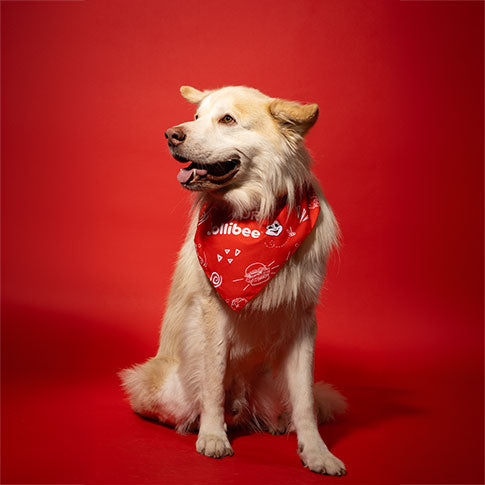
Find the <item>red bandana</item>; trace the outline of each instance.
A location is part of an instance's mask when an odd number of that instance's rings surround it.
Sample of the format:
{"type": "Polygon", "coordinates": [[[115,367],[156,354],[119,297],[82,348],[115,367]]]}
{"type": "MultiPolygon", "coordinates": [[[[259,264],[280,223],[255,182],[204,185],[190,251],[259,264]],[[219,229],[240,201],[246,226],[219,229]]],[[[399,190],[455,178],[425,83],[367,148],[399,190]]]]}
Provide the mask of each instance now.
{"type": "Polygon", "coordinates": [[[270,280],[292,255],[311,231],[317,219],[320,209],[319,200],[311,188],[299,201],[295,209],[290,212],[285,202],[279,206],[273,220],[258,223],[255,219],[257,214],[253,212],[238,220],[231,219],[226,212],[213,206],[205,205],[201,210],[194,240],[199,261],[211,283],[220,295],[234,311],[239,312],[270,280]]]}

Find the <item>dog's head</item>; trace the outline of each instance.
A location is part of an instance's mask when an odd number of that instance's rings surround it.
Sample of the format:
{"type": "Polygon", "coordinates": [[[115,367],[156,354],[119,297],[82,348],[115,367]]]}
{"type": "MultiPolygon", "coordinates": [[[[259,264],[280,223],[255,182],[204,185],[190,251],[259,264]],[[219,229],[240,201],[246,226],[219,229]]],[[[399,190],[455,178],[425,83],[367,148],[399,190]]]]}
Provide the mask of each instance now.
{"type": "Polygon", "coordinates": [[[310,160],[303,143],[303,137],[318,118],[318,106],[314,104],[304,105],[294,102],[271,98],[254,89],[245,87],[227,87],[210,91],[201,91],[184,85],[180,92],[187,100],[198,105],[194,120],[169,128],[165,133],[172,156],[178,161],[188,165],[180,170],[177,178],[184,188],[222,198],[235,209],[235,213],[253,209],[269,212],[278,196],[285,195],[292,197],[296,189],[309,181],[310,173],[310,160]]]}

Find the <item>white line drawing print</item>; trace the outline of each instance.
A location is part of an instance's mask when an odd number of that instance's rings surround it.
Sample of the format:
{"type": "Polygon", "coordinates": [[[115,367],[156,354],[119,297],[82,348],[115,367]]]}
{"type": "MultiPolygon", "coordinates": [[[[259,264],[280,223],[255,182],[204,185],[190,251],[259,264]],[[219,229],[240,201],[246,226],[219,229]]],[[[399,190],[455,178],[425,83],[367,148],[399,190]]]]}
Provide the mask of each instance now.
{"type": "Polygon", "coordinates": [[[296,208],[297,216],[299,220],[300,223],[305,221],[309,219],[308,214],[305,208],[304,207],[302,211],[302,208],[299,204],[296,208]]]}
{"type": "Polygon", "coordinates": [[[207,267],[207,259],[205,251],[203,251],[203,258],[202,256],[198,254],[199,263],[200,263],[203,268],[207,267]]]}
{"type": "Polygon", "coordinates": [[[205,268],[207,267],[207,257],[205,251],[202,250],[202,245],[201,243],[197,243],[196,245],[197,251],[197,255],[200,265],[205,268]],[[202,257],[199,253],[199,251],[201,251],[203,255],[202,257]]]}
{"type": "MultiPolygon", "coordinates": [[[[235,249],[234,251],[234,257],[229,258],[229,257],[225,258],[230,265],[234,260],[234,258],[235,257],[238,256],[241,252],[241,250],[239,249],[235,249]]],[[[220,262],[224,259],[224,255],[218,254],[217,252],[217,258],[218,262],[220,262]]],[[[232,249],[224,249],[224,253],[229,256],[230,256],[231,250],[232,249]]]]}
{"type": "Polygon", "coordinates": [[[288,241],[288,240],[293,236],[289,235],[287,237],[281,244],[277,245],[275,241],[275,240],[272,239],[268,241],[264,241],[265,246],[272,249],[275,248],[280,248],[284,246],[285,246],[288,241]]]}
{"type": "Polygon", "coordinates": [[[217,273],[218,272],[213,272],[209,278],[214,287],[215,288],[219,287],[222,283],[222,276],[217,273]]]}
{"type": "Polygon", "coordinates": [[[245,280],[247,284],[243,291],[244,291],[250,286],[258,286],[265,283],[270,279],[272,275],[276,274],[276,269],[280,265],[272,266],[275,262],[273,261],[266,266],[264,263],[259,262],[253,263],[246,268],[245,273],[243,278],[235,279],[234,278],[233,282],[241,281],[245,280]]]}
{"type": "Polygon", "coordinates": [[[308,207],[311,210],[316,208],[319,207],[320,203],[319,205],[318,197],[315,195],[314,194],[310,200],[308,207]]]}
{"type": "MultiPolygon", "coordinates": [[[[239,249],[234,249],[234,257],[229,258],[229,257],[225,258],[230,265],[234,260],[234,258],[235,256],[236,258],[241,252],[241,250],[239,249]]],[[[217,258],[218,262],[221,262],[224,258],[224,256],[220,254],[217,254],[217,258]]],[[[232,249],[224,249],[224,253],[229,256],[230,256],[231,250],[232,249]]]]}
{"type": "Polygon", "coordinates": [[[242,308],[248,301],[246,298],[239,297],[232,300],[231,305],[232,309],[237,311],[238,310],[242,308]]]}
{"type": "Polygon", "coordinates": [[[300,219],[300,222],[303,222],[309,219],[306,209],[303,209],[300,219]]]}

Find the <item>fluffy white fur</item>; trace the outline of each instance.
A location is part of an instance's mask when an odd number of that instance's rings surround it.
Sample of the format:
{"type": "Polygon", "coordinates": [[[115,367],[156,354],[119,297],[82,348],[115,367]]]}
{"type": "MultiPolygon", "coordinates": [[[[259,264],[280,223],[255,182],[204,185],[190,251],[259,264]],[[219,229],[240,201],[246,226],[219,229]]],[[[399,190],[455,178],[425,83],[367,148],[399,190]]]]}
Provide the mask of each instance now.
{"type": "Polygon", "coordinates": [[[209,164],[239,156],[241,165],[235,177],[220,188],[197,192],[190,226],[178,259],[161,331],[160,345],[156,356],[120,373],[124,387],[136,412],[175,426],[179,432],[200,430],[196,446],[198,452],[214,457],[231,456],[233,452],[226,433],[227,426],[235,425],[277,433],[295,430],[298,438],[298,452],[305,465],[316,472],[338,475],[346,473],[343,463],[330,452],[319,435],[317,423],[327,421],[346,407],[344,398],[328,384],[313,384],[313,357],[316,328],[315,311],[329,253],[337,241],[338,229],[334,216],[311,170],[311,160],[303,141],[304,135],[317,119],[318,107],[268,97],[256,90],[244,87],[228,87],[212,91],[202,91],[189,87],[181,87],[182,96],[197,105],[197,119],[177,126],[187,135],[183,143],[171,150],[192,161],[209,164]],[[271,216],[277,198],[286,193],[291,206],[301,188],[312,185],[320,200],[321,210],[314,229],[295,253],[260,293],[237,315],[216,293],[199,264],[193,241],[197,223],[199,205],[207,200],[230,207],[235,218],[248,211],[257,210],[261,219],[271,216]],[[236,120],[229,126],[219,122],[227,113],[236,120]]]}

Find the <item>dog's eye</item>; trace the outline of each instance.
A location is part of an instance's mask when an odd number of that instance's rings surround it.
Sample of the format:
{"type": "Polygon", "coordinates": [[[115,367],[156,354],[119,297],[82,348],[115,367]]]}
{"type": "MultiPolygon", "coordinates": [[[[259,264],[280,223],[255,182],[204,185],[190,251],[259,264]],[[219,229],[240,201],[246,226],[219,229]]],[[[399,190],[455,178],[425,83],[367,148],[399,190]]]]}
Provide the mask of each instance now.
{"type": "Polygon", "coordinates": [[[200,117],[199,116],[197,113],[195,116],[195,120],[196,120],[200,117]]]}
{"type": "Polygon", "coordinates": [[[227,114],[223,116],[219,121],[221,123],[227,124],[231,124],[235,123],[235,119],[231,116],[227,114]]]}

